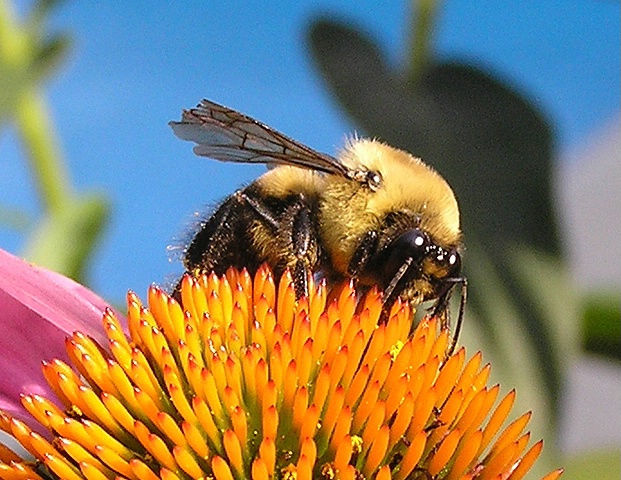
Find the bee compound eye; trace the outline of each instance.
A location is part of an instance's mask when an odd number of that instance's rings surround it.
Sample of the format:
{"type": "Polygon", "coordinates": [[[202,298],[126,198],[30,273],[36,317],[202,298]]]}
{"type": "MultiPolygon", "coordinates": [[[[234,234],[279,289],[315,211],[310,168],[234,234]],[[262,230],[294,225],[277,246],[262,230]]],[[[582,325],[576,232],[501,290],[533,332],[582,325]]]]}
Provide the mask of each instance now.
{"type": "Polygon", "coordinates": [[[416,229],[404,234],[404,237],[406,237],[408,244],[416,249],[421,249],[425,247],[427,243],[427,238],[425,234],[419,230],[416,229]]]}
{"type": "Polygon", "coordinates": [[[421,261],[428,255],[429,248],[431,247],[428,236],[423,232],[417,229],[412,229],[403,233],[383,249],[377,257],[377,264],[382,266],[381,270],[387,274],[386,285],[393,281],[397,276],[405,281],[407,278],[411,278],[420,274],[421,261]],[[403,267],[407,270],[402,271],[403,267]]]}
{"type": "Polygon", "coordinates": [[[393,244],[395,248],[407,252],[407,255],[417,258],[423,255],[426,251],[429,245],[428,237],[421,231],[417,229],[413,229],[401,235],[393,244]]]}

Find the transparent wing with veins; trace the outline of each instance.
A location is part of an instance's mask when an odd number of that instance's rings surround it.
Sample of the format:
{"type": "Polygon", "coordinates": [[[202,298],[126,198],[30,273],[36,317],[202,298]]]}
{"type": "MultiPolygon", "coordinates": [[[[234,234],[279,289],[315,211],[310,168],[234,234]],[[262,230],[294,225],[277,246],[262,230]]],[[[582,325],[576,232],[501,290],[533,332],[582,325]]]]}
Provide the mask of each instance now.
{"type": "Polygon", "coordinates": [[[222,161],[287,165],[305,168],[346,177],[358,181],[363,181],[365,172],[350,169],[334,157],[316,151],[296,141],[250,117],[208,100],[202,100],[196,108],[183,111],[181,122],[169,122],[174,132],[181,139],[195,142],[194,152],[199,155],[222,161]]]}

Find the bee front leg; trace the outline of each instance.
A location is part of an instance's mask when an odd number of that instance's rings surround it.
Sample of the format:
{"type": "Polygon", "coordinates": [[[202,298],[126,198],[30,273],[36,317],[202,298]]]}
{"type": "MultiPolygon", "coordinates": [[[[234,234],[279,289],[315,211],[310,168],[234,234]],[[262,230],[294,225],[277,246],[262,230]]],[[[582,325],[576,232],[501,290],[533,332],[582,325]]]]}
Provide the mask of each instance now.
{"type": "Polygon", "coordinates": [[[374,230],[370,230],[363,236],[350,261],[347,272],[350,275],[355,277],[368,265],[369,261],[376,252],[379,238],[379,233],[374,230]]]}
{"type": "Polygon", "coordinates": [[[245,203],[251,207],[254,211],[260,217],[262,221],[268,224],[272,229],[276,230],[280,227],[280,223],[275,217],[271,211],[254,198],[242,191],[235,194],[239,196],[239,201],[245,203]]]}

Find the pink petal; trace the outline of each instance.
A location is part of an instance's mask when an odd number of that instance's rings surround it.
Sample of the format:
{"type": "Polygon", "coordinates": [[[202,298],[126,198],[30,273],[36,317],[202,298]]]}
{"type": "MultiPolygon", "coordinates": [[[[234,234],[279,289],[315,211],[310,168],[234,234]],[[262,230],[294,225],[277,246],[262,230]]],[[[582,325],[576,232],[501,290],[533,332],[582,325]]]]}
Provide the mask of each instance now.
{"type": "Polygon", "coordinates": [[[102,299],[86,288],[59,274],[30,264],[0,249],[0,408],[23,420],[31,420],[19,402],[19,393],[34,393],[50,396],[51,392],[41,373],[41,361],[56,358],[69,361],[65,350],[65,338],[77,330],[91,336],[102,345],[107,345],[101,322],[104,311],[108,306],[102,299]]]}

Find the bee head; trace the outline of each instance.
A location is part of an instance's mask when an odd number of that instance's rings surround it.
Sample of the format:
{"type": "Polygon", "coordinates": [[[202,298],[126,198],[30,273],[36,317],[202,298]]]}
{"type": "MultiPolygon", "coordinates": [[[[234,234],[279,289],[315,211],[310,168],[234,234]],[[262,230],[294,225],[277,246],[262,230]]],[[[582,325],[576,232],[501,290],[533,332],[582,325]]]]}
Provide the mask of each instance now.
{"type": "Polygon", "coordinates": [[[420,301],[437,298],[447,279],[460,277],[461,273],[461,257],[457,247],[445,248],[433,242],[429,235],[422,230],[414,228],[400,235],[391,243],[385,247],[380,260],[383,265],[383,275],[382,282],[386,291],[398,290],[407,290],[409,286],[420,295],[420,301]]]}

